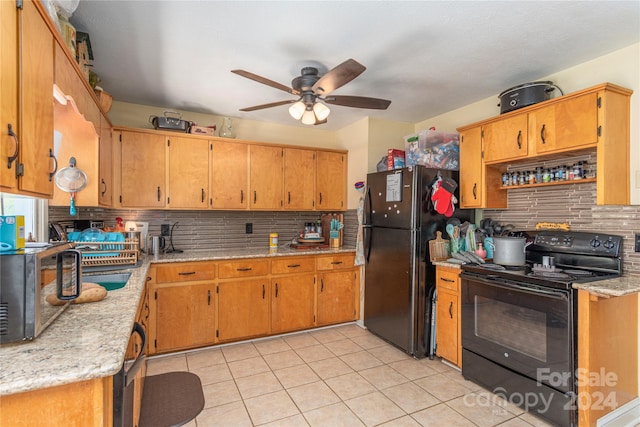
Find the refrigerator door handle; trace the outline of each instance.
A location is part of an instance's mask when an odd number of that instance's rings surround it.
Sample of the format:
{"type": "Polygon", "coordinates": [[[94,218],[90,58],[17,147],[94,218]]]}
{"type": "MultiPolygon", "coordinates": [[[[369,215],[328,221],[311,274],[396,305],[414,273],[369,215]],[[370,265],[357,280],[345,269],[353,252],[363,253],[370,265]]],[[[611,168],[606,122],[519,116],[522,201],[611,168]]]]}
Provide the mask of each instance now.
{"type": "Polygon", "coordinates": [[[371,225],[372,223],[372,209],[371,190],[369,186],[367,186],[367,189],[365,197],[365,207],[364,212],[363,225],[371,225]]]}
{"type": "Polygon", "coordinates": [[[364,252],[365,256],[365,261],[368,265],[370,259],[371,251],[371,242],[373,227],[365,225],[364,227],[363,225],[363,239],[366,245],[364,252]]]}

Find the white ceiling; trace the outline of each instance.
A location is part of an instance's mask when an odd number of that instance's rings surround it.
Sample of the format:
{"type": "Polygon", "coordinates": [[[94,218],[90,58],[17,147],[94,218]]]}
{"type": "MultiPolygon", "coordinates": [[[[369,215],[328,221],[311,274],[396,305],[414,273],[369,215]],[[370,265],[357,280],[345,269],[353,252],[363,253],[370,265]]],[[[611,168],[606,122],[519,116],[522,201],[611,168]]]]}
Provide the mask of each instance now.
{"type": "Polygon", "coordinates": [[[392,101],[388,110],[383,111],[331,106],[332,113],[321,129],[335,130],[367,116],[414,123],[488,97],[495,96],[507,88],[534,80],[640,41],[640,1],[226,1],[115,1],[81,0],[70,21],[78,30],[89,33],[94,55],[93,68],[102,80],[100,85],[118,101],[300,126],[288,114],[287,105],[245,113],[240,108],[295,98],[287,93],[231,73],[231,69],[243,69],[289,86],[303,66],[315,66],[323,73],[352,57],[368,68],[359,77],[335,91],[333,95],[354,95],[388,99],[392,101]]]}

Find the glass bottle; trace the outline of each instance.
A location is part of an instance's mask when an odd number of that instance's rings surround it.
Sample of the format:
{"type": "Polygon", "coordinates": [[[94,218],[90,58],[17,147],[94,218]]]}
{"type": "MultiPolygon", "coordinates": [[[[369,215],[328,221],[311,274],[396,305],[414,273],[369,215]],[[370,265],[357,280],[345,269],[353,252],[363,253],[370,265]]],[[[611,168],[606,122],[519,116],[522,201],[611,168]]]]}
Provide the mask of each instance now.
{"type": "Polygon", "coordinates": [[[223,123],[219,132],[219,136],[222,137],[230,138],[234,138],[235,135],[234,135],[232,118],[228,117],[225,117],[223,123]]]}

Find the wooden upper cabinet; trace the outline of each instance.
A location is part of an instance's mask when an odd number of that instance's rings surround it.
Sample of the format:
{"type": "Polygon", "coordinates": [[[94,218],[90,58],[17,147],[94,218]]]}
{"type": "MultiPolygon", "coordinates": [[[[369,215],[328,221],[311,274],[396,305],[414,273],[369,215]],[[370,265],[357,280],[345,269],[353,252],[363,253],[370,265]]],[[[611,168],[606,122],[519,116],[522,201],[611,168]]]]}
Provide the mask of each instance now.
{"type": "Polygon", "coordinates": [[[460,133],[460,198],[460,208],[478,208],[482,207],[483,200],[482,196],[484,183],[482,155],[482,128],[477,126],[460,133]]]}
{"type": "Polygon", "coordinates": [[[292,148],[284,148],[284,205],[285,209],[294,210],[313,210],[315,197],[315,151],[311,150],[292,148]]]}
{"type": "Polygon", "coordinates": [[[169,173],[168,183],[167,206],[171,208],[190,208],[203,209],[207,207],[209,202],[209,142],[203,139],[180,137],[167,137],[167,142],[169,154],[169,163],[168,167],[169,173]]]}
{"type": "Polygon", "coordinates": [[[121,163],[121,207],[136,207],[157,208],[165,206],[166,193],[165,189],[166,171],[166,149],[165,136],[160,134],[122,131],[120,137],[121,141],[119,155],[121,163]]]}
{"type": "Polygon", "coordinates": [[[211,167],[210,206],[214,209],[246,209],[248,197],[249,155],[249,144],[239,143],[216,139],[211,141],[211,167]]]}
{"type": "Polygon", "coordinates": [[[18,148],[19,137],[18,110],[18,10],[14,2],[2,1],[0,5],[0,138],[0,178],[0,191],[16,192],[18,184],[15,171],[17,160],[11,162],[11,166],[7,166],[7,159],[12,158],[18,148]],[[14,136],[10,135],[9,126],[14,136]]]}
{"type": "Polygon", "coordinates": [[[249,199],[249,207],[256,210],[265,209],[274,210],[283,208],[283,199],[282,195],[283,191],[283,148],[279,147],[258,145],[251,145],[249,149],[250,178],[249,179],[250,190],[249,199]]]}
{"type": "MultiPolygon", "coordinates": [[[[20,102],[22,114],[18,135],[20,140],[19,167],[23,171],[19,178],[19,188],[20,192],[49,197],[53,194],[53,182],[52,175],[56,167],[53,151],[53,108],[52,91],[54,80],[54,37],[34,1],[24,1],[23,7],[19,12],[19,34],[21,47],[20,56],[20,102]]],[[[3,126],[3,133],[7,131],[3,126]]]]}
{"type": "Polygon", "coordinates": [[[584,95],[532,111],[529,115],[529,136],[534,141],[536,154],[546,154],[596,146],[598,136],[598,109],[597,92],[584,95]]]}
{"type": "Polygon", "coordinates": [[[525,158],[527,157],[528,149],[528,141],[527,137],[528,125],[526,113],[521,113],[504,119],[491,122],[483,126],[484,134],[484,163],[501,162],[525,158]]]}
{"type": "MultiPolygon", "coordinates": [[[[66,106],[54,100],[54,127],[57,141],[55,154],[58,160],[59,168],[69,167],[71,158],[76,159],[76,167],[86,175],[87,181],[83,189],[75,193],[74,197],[76,206],[98,206],[99,186],[99,136],[96,128],[92,122],[85,120],[84,116],[78,111],[72,100],[67,99],[66,106]]],[[[70,193],[64,191],[56,186],[50,204],[54,206],[64,206],[70,204],[70,193]]]]}
{"type": "Polygon", "coordinates": [[[346,210],[346,183],[347,169],[346,154],[337,152],[317,151],[316,156],[316,210],[346,210]]]}
{"type": "Polygon", "coordinates": [[[99,134],[99,173],[98,194],[100,206],[111,207],[113,204],[114,186],[113,174],[113,134],[111,126],[108,120],[101,114],[99,134]]]}

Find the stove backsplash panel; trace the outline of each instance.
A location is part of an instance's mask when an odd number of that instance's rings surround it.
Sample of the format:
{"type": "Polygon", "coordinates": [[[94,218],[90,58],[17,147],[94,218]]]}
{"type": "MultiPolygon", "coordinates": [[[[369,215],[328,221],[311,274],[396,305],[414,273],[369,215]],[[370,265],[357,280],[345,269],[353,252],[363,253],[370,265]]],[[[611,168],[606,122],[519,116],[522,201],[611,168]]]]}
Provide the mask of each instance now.
{"type": "Polygon", "coordinates": [[[549,222],[568,223],[572,231],[587,231],[608,233],[623,236],[622,257],[624,275],[640,275],[640,253],[634,252],[634,234],[640,231],[640,206],[596,206],[596,183],[577,183],[572,184],[535,188],[516,188],[508,190],[508,209],[500,210],[485,209],[482,213],[482,218],[492,218],[503,224],[511,223],[515,226],[515,230],[534,230],[537,222],[549,222]]]}

